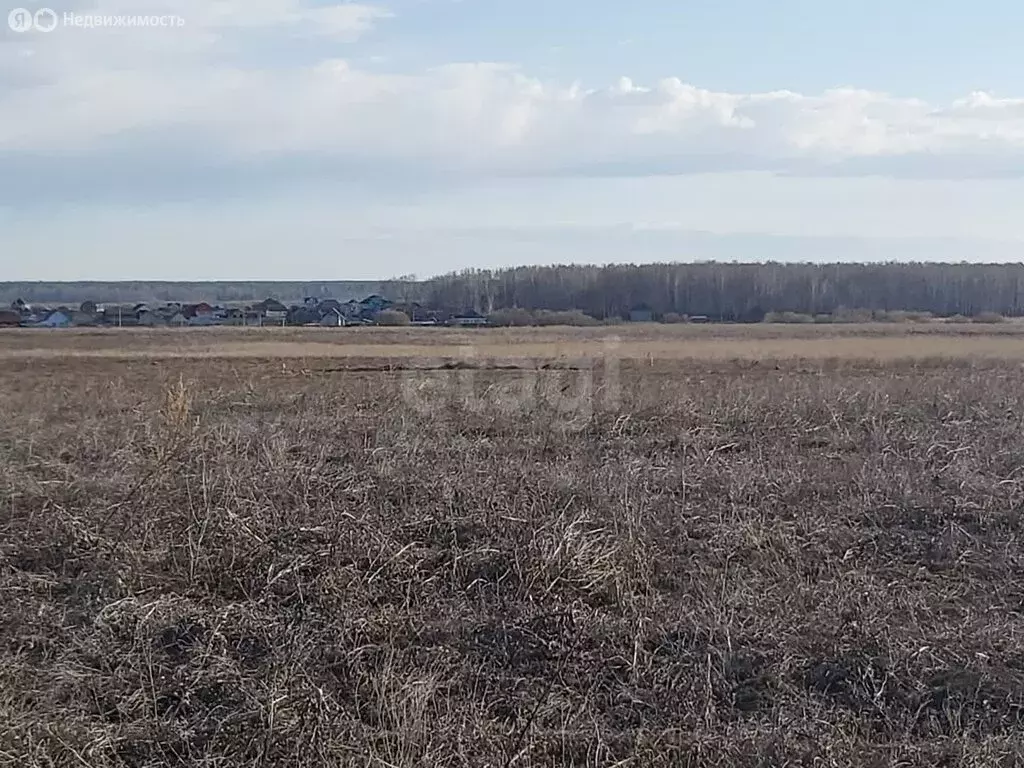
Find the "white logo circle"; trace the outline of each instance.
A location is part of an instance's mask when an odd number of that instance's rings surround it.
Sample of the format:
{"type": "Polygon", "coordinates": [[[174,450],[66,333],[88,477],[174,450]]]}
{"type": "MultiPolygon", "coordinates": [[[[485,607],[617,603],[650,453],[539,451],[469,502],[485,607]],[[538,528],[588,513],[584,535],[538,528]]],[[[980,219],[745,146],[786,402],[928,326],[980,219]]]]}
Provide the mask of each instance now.
{"type": "Polygon", "coordinates": [[[18,33],[22,33],[30,31],[33,27],[34,21],[32,12],[24,8],[15,8],[9,13],[8,20],[8,24],[11,30],[18,33]]]}
{"type": "Polygon", "coordinates": [[[57,15],[52,9],[46,8],[41,8],[34,15],[34,23],[37,30],[44,32],[49,32],[54,30],[58,23],[57,15]]]}

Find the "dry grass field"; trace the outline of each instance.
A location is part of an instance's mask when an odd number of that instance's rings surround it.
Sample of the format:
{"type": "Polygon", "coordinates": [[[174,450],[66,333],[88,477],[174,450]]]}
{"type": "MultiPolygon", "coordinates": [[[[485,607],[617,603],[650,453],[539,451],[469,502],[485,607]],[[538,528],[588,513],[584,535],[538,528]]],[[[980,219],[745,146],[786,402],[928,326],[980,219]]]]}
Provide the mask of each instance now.
{"type": "Polygon", "coordinates": [[[79,332],[0,332],[0,765],[26,767],[313,766],[1004,766],[1024,764],[1024,439],[1024,326],[616,328],[465,332],[422,330],[79,332]]]}
{"type": "Polygon", "coordinates": [[[604,355],[606,350],[624,359],[673,361],[684,360],[783,360],[801,358],[818,361],[964,359],[1024,360],[1024,323],[1010,322],[997,325],[952,324],[788,325],[663,325],[643,324],[596,328],[538,328],[465,330],[441,328],[256,329],[229,328],[140,330],[99,329],[67,331],[57,334],[44,330],[0,331],[0,360],[15,358],[89,357],[126,359],[235,358],[357,358],[408,362],[416,358],[459,359],[469,354],[478,358],[534,361],[539,359],[590,358],[604,355]]]}

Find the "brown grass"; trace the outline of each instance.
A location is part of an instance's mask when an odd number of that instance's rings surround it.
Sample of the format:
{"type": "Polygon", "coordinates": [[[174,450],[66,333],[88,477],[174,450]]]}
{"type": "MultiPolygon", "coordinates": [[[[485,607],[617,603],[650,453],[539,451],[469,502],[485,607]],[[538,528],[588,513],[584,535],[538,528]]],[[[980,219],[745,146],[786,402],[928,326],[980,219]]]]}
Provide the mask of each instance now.
{"type": "MultiPolygon", "coordinates": [[[[566,409],[565,393],[590,372],[544,369],[545,354],[519,372],[472,367],[419,373],[390,370],[391,354],[374,361],[365,347],[410,345],[401,335],[367,334],[356,357],[383,369],[352,371],[318,355],[293,360],[215,357],[208,344],[320,343],[305,333],[240,339],[232,334],[0,334],[6,359],[0,371],[0,595],[0,764],[16,766],[751,766],[1014,765],[1024,759],[1024,598],[1020,511],[1024,502],[1024,371],[1018,363],[969,354],[1005,335],[841,335],[788,340],[797,352],[774,360],[773,337],[736,338],[687,329],[679,343],[765,343],[763,360],[624,359],[615,397],[608,397],[610,368],[593,371],[594,409],[566,409]],[[917,362],[871,351],[927,338],[947,341],[965,354],[917,362]],[[861,346],[847,361],[807,349],[852,338],[861,346]],[[32,349],[91,351],[124,357],[35,357],[32,349]],[[518,399],[509,407],[493,396],[511,385],[518,399]]],[[[594,350],[595,331],[477,335],[493,345],[594,350]]],[[[434,337],[459,347],[458,334],[434,337]]],[[[421,347],[424,360],[447,355],[421,347]]]]}
{"type": "Polygon", "coordinates": [[[0,331],[0,359],[72,357],[127,359],[238,358],[282,359],[343,358],[444,361],[465,359],[540,360],[595,358],[610,354],[633,360],[749,361],[855,359],[885,361],[934,358],[1024,360],[1024,322],[990,326],[933,323],[924,325],[845,325],[823,326],[763,325],[639,325],[592,329],[546,328],[465,330],[372,328],[346,329],[261,329],[129,330],[107,329],[54,332],[34,330],[0,331]]]}

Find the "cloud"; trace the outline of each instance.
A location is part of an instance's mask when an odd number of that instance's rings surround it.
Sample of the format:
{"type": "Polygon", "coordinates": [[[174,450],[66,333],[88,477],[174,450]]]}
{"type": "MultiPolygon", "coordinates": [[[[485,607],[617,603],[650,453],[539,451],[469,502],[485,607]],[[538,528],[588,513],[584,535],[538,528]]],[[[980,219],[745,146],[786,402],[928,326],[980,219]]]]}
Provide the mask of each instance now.
{"type": "MultiPolygon", "coordinates": [[[[219,0],[219,2],[195,4],[194,16],[210,26],[224,28],[297,28],[312,36],[325,36],[348,42],[354,41],[371,30],[378,21],[392,17],[388,10],[376,6],[354,3],[347,3],[315,7],[305,5],[299,0],[219,0]]],[[[180,8],[180,4],[175,3],[173,8],[180,8]]]]}
{"type": "Polygon", "coordinates": [[[73,11],[96,14],[175,14],[185,20],[183,28],[75,29],[0,38],[0,203],[62,195],[77,200],[90,189],[109,196],[191,197],[205,189],[251,191],[265,185],[336,179],[452,180],[506,176],[638,176],[751,170],[804,175],[888,175],[905,177],[1024,176],[1024,101],[975,92],[946,105],[844,87],[818,94],[713,92],[673,77],[642,85],[625,77],[599,88],[535,77],[513,65],[489,63],[458,63],[417,72],[397,73],[354,67],[339,44],[353,43],[392,16],[386,8],[360,3],[312,4],[294,0],[95,0],[73,11]]]}

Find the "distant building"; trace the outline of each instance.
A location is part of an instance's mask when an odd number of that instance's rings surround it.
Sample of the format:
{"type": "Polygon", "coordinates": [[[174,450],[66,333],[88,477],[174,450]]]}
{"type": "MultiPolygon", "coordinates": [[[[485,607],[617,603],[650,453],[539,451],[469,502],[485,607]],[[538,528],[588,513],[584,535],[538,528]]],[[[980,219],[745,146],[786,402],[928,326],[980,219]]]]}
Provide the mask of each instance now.
{"type": "Polygon", "coordinates": [[[70,316],[71,325],[78,327],[89,327],[97,325],[98,323],[96,314],[82,311],[74,311],[70,313],[70,316]]]}
{"type": "Polygon", "coordinates": [[[320,316],[315,310],[306,306],[294,306],[288,311],[287,320],[290,325],[312,325],[319,324],[320,316]]]}
{"type": "Polygon", "coordinates": [[[474,310],[469,310],[461,314],[455,316],[450,319],[448,324],[452,326],[461,327],[473,327],[486,326],[488,322],[487,318],[474,310]]]}
{"type": "Polygon", "coordinates": [[[71,319],[68,315],[61,311],[54,311],[38,322],[36,327],[57,328],[68,328],[71,324],[71,319]]]}
{"type": "Polygon", "coordinates": [[[252,306],[252,310],[261,312],[274,311],[287,311],[287,307],[279,301],[273,298],[268,298],[263,301],[257,303],[252,306]]]}
{"type": "Polygon", "coordinates": [[[323,313],[319,320],[319,324],[324,327],[341,327],[346,325],[346,320],[343,314],[338,309],[332,308],[323,313]]]}
{"type": "Polygon", "coordinates": [[[103,324],[117,326],[136,325],[138,316],[133,307],[113,305],[108,305],[103,308],[101,317],[103,324]]]}
{"type": "Polygon", "coordinates": [[[359,303],[360,307],[360,313],[363,317],[370,318],[374,317],[382,311],[389,309],[392,305],[391,301],[379,295],[374,294],[364,299],[359,303]]]}
{"type": "Polygon", "coordinates": [[[139,325],[145,327],[159,327],[168,325],[168,319],[165,315],[157,311],[145,309],[139,312],[137,319],[139,325]]]}

